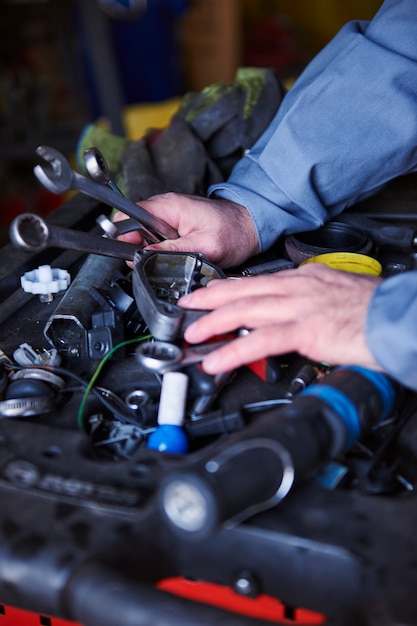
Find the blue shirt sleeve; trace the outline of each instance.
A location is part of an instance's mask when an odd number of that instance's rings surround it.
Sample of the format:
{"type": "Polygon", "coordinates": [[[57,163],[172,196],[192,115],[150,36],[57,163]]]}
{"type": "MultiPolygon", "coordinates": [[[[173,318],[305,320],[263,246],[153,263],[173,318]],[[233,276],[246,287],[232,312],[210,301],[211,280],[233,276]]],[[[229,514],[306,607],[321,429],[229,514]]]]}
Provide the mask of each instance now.
{"type": "Polygon", "coordinates": [[[377,191],[390,179],[417,169],[417,12],[415,0],[386,0],[371,22],[356,21],[348,23],[308,66],[285,97],[272,123],[253,147],[236,165],[227,182],[210,187],[209,194],[232,200],[246,207],[250,213],[257,229],[261,250],[268,249],[280,235],[316,228],[348,207],[377,191]]]}
{"type": "Polygon", "coordinates": [[[368,310],[366,329],[366,337],[368,345],[375,359],[385,372],[405,386],[417,391],[417,271],[409,271],[387,279],[380,284],[375,291],[368,310]]]}

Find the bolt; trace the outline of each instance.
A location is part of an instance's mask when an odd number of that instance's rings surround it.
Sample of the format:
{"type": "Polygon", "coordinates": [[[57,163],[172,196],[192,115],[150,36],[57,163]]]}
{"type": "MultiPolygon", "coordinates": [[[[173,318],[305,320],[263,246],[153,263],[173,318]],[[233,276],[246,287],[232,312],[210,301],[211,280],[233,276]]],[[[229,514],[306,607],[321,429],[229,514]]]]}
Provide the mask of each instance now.
{"type": "Polygon", "coordinates": [[[41,303],[51,303],[53,300],[53,294],[51,293],[47,293],[49,294],[41,294],[39,295],[39,299],[41,303]]]}
{"type": "Polygon", "coordinates": [[[259,594],[259,585],[256,579],[252,573],[248,571],[242,571],[237,577],[233,584],[233,588],[235,592],[243,596],[247,597],[256,598],[259,594]]]}

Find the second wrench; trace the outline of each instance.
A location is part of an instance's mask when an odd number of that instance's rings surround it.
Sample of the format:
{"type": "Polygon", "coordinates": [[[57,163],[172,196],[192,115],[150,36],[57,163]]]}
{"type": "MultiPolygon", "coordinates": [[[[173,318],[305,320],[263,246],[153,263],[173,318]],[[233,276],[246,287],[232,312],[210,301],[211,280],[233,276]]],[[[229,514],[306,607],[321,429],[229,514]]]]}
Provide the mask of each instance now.
{"type": "Polygon", "coordinates": [[[135,253],[140,247],[134,244],[104,237],[90,233],[47,224],[45,220],[36,214],[28,213],[22,213],[14,219],[10,226],[9,235],[14,246],[27,251],[38,252],[44,249],[54,247],[62,249],[70,249],[91,254],[95,254],[132,261],[135,253]]]}

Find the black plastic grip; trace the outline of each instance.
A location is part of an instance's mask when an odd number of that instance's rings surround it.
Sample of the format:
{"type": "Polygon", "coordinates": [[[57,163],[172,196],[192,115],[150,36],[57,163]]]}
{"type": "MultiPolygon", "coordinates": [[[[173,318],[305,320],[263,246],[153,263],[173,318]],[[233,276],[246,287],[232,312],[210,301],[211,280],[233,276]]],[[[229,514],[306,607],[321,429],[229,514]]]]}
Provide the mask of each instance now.
{"type": "Polygon", "coordinates": [[[416,232],[414,228],[406,226],[401,226],[389,224],[371,219],[366,216],[358,214],[349,214],[345,213],[337,217],[337,220],[346,223],[359,229],[366,233],[372,240],[375,246],[386,247],[408,253],[414,252],[416,248],[415,244],[416,232]]]}
{"type": "Polygon", "coordinates": [[[292,486],[296,476],[302,476],[316,468],[326,459],[332,444],[332,430],[317,408],[321,404],[312,398],[300,398],[296,408],[290,405],[282,409],[273,411],[262,417],[242,431],[222,439],[220,443],[198,453],[188,467],[170,472],[162,481],[159,496],[161,508],[170,525],[177,530],[201,537],[211,532],[223,522],[230,520],[235,523],[260,511],[272,507],[285,497],[292,486]]]}
{"type": "Polygon", "coordinates": [[[382,418],[386,417],[393,408],[396,392],[388,378],[383,374],[357,367],[334,369],[321,384],[311,385],[290,404],[270,412],[259,418],[243,430],[222,439],[215,445],[202,450],[177,470],[168,473],[162,482],[159,495],[162,512],[173,528],[198,538],[204,536],[226,521],[236,522],[275,505],[286,496],[295,481],[305,479],[327,461],[341,453],[382,418]]]}

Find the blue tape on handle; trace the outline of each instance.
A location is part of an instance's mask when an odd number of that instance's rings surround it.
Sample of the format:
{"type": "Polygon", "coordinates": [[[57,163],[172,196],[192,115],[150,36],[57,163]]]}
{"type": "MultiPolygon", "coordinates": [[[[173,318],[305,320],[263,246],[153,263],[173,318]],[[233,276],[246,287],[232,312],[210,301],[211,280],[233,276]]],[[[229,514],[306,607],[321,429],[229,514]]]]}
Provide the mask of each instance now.
{"type": "Polygon", "coordinates": [[[337,389],[323,384],[308,387],[300,395],[306,396],[307,395],[314,396],[322,400],[327,404],[338,414],[345,424],[347,432],[347,440],[346,447],[351,447],[355,441],[359,439],[361,432],[361,428],[359,416],[355,404],[343,393],[337,389]]]}
{"type": "Polygon", "coordinates": [[[384,419],[390,415],[394,407],[396,396],[396,391],[391,381],[385,374],[359,366],[349,366],[349,370],[355,371],[365,377],[378,389],[381,396],[383,411],[381,415],[381,419],[384,419]]]}
{"type": "MultiPolygon", "coordinates": [[[[358,440],[361,434],[361,425],[360,418],[355,404],[350,398],[336,388],[324,383],[312,386],[305,389],[300,395],[310,395],[319,398],[332,407],[344,423],[347,431],[347,447],[350,447],[354,442],[358,440]]],[[[358,366],[337,368],[343,370],[353,371],[361,375],[374,385],[381,398],[381,414],[378,419],[382,420],[389,416],[394,406],[396,395],[395,388],[387,376],[379,372],[358,366]]]]}

